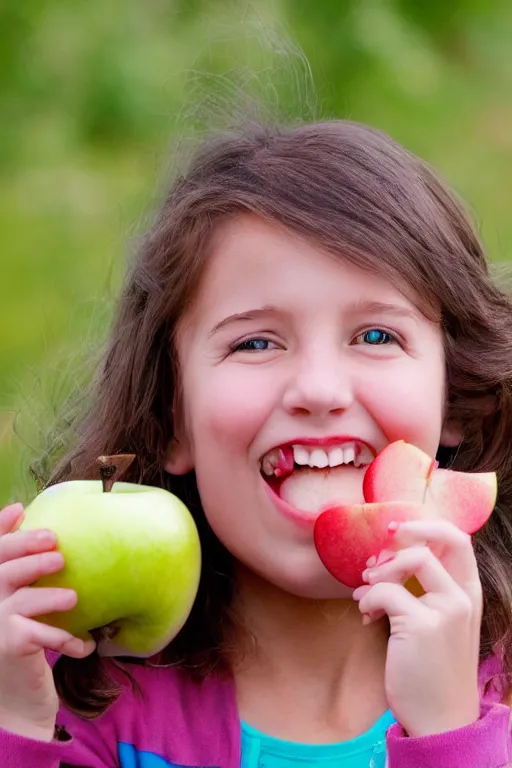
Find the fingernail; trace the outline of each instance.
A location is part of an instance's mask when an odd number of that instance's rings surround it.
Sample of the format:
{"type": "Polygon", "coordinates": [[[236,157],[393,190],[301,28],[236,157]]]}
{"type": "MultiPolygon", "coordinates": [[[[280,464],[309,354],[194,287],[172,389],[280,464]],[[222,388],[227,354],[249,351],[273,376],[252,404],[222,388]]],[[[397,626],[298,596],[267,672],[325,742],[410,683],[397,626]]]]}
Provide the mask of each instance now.
{"type": "Polygon", "coordinates": [[[55,542],[56,540],[55,534],[49,530],[39,530],[35,532],[35,537],[38,542],[55,542]]]}
{"type": "Polygon", "coordinates": [[[400,523],[393,521],[388,525],[388,530],[389,534],[394,535],[397,531],[399,527],[400,523]]]}
{"type": "Polygon", "coordinates": [[[373,555],[367,560],[366,565],[369,569],[370,568],[377,564],[377,557],[373,555]]]}
{"type": "Polygon", "coordinates": [[[365,625],[372,623],[372,619],[370,615],[366,614],[363,614],[362,619],[362,624],[365,625]]]}

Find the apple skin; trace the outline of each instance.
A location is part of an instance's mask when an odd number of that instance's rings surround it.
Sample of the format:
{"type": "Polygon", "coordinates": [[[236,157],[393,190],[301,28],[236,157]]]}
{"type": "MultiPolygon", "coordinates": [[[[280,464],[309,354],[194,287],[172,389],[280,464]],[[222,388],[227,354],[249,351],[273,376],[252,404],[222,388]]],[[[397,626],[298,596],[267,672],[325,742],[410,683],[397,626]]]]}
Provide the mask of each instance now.
{"type": "Polygon", "coordinates": [[[331,507],[322,512],[315,524],[314,533],[315,545],[320,558],[327,569],[335,578],[346,586],[354,589],[364,584],[362,575],[370,556],[379,554],[382,550],[390,547],[389,523],[394,522],[398,523],[426,517],[420,506],[409,502],[399,503],[379,503],[331,507]]]}
{"type": "Polygon", "coordinates": [[[398,441],[389,445],[375,458],[366,471],[363,483],[363,493],[366,503],[350,505],[331,506],[323,511],[315,521],[314,540],[319,557],[328,571],[339,581],[348,587],[355,588],[363,585],[362,574],[370,557],[378,555],[383,549],[393,547],[388,527],[391,522],[401,523],[406,521],[444,518],[449,520],[466,533],[471,534],[483,526],[493,511],[497,495],[497,479],[495,473],[473,473],[439,469],[436,462],[416,447],[403,441],[398,441]]]}
{"type": "Polygon", "coordinates": [[[75,480],[53,485],[41,492],[27,508],[21,530],[48,528],[57,536],[57,548],[64,555],[65,567],[58,573],[42,577],[32,586],[73,588],[78,596],[77,605],[71,610],[38,617],[40,621],[62,628],[83,639],[89,639],[91,630],[108,625],[118,631],[111,640],[104,636],[97,646],[101,656],[120,656],[150,657],[163,649],[180,630],[188,617],[198,589],[201,567],[201,547],[195,523],[186,506],[174,495],[160,488],[116,481],[110,492],[103,492],[102,481],[75,480]]]}
{"type": "Polygon", "coordinates": [[[439,468],[437,462],[415,446],[401,440],[390,444],[377,456],[367,469],[363,481],[363,494],[366,501],[372,503],[397,502],[409,502],[444,510],[454,524],[466,533],[473,533],[481,528],[490,515],[496,502],[497,492],[497,478],[494,472],[472,473],[439,468]]]}

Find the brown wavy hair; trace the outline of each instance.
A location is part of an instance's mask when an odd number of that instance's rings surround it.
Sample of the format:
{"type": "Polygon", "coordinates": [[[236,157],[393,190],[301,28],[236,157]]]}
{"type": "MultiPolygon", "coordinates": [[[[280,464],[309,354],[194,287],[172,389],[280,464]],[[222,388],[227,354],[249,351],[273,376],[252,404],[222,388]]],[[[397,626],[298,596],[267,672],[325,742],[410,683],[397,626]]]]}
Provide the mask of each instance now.
{"type": "MultiPolygon", "coordinates": [[[[224,219],[249,212],[280,224],[337,257],[379,274],[407,290],[424,313],[440,320],[444,332],[447,378],[447,415],[463,427],[463,441],[455,452],[440,449],[439,462],[464,471],[497,471],[499,482],[498,506],[487,524],[474,538],[485,600],[481,637],[482,658],[494,650],[502,651],[508,680],[512,680],[512,424],[512,305],[510,296],[493,279],[479,239],[462,205],[425,163],[377,130],[353,122],[336,120],[282,128],[253,124],[206,139],[175,181],[128,271],[118,302],[106,352],[91,387],[91,406],[76,426],[74,443],[51,475],[50,482],[97,477],[96,458],[101,454],[134,453],[138,457],[125,479],[163,487],[183,498],[197,521],[204,553],[201,583],[193,610],[184,628],[160,655],[158,663],[179,665],[197,679],[212,673],[230,673],[230,634],[236,620],[230,612],[234,585],[231,557],[211,531],[204,516],[193,472],[180,479],[163,471],[164,455],[171,439],[179,394],[179,370],[175,345],[176,326],[192,303],[208,256],[212,233],[224,219]]],[[[120,693],[96,654],[81,662],[63,656],[54,668],[57,687],[65,705],[92,718],[120,693]]]]}

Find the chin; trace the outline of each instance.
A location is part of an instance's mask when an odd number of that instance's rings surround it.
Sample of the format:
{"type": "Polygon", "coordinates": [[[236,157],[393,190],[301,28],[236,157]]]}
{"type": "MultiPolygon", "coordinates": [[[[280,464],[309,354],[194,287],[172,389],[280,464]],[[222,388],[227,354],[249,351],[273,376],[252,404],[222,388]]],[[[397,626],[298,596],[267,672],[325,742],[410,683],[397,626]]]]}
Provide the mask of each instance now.
{"type": "Polygon", "coordinates": [[[337,582],[333,582],[326,583],[322,579],[317,582],[310,582],[306,584],[291,583],[287,584],[283,584],[282,589],[290,594],[300,598],[314,600],[322,600],[347,599],[351,598],[354,590],[337,582]]]}
{"type": "Polygon", "coordinates": [[[280,590],[295,597],[313,600],[323,600],[346,599],[352,598],[353,588],[344,585],[337,581],[325,570],[321,564],[314,568],[294,570],[290,572],[280,568],[279,570],[261,569],[255,571],[258,576],[280,590]]]}

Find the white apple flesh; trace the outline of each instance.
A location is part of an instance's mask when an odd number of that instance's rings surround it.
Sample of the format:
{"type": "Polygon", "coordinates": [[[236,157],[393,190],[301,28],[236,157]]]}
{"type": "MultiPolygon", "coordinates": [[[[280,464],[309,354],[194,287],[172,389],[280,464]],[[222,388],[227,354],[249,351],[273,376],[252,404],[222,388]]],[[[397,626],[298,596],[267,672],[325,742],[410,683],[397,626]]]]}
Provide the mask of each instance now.
{"type": "Polygon", "coordinates": [[[89,639],[91,630],[106,627],[98,646],[99,655],[148,657],[162,650],[180,630],[188,617],[198,589],[201,566],[200,542],[194,521],[186,506],[176,497],[164,489],[130,483],[116,482],[107,494],[101,481],[75,480],[52,485],[41,492],[27,508],[21,529],[51,529],[57,537],[57,548],[63,555],[66,565],[59,573],[42,577],[32,586],[72,588],[78,595],[77,605],[69,611],[38,617],[40,621],[62,628],[83,639],[89,639]]]}

